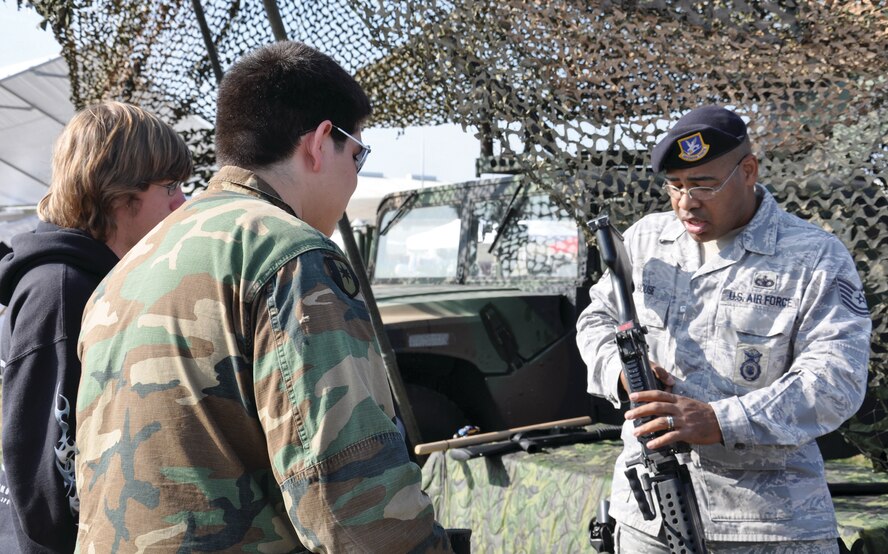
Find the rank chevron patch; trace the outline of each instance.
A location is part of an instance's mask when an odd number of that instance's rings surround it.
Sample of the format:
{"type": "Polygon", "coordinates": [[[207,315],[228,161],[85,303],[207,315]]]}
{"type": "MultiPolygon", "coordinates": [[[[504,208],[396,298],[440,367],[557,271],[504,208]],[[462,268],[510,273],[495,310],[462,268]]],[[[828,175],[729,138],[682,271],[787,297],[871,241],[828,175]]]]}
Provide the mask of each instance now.
{"type": "Polygon", "coordinates": [[[841,301],[846,308],[853,313],[861,317],[869,317],[870,315],[864,293],[862,289],[856,287],[853,283],[841,278],[836,278],[836,285],[841,301]]]}

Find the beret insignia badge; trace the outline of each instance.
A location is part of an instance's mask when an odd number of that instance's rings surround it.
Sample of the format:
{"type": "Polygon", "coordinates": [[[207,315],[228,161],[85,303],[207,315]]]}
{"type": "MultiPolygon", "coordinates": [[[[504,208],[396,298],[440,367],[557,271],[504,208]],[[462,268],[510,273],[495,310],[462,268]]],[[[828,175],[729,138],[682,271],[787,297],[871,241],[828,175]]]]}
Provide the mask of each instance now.
{"type": "Polygon", "coordinates": [[[705,142],[700,132],[681,138],[677,141],[681,151],[678,155],[679,158],[688,162],[694,162],[704,158],[710,149],[710,145],[705,142]]]}

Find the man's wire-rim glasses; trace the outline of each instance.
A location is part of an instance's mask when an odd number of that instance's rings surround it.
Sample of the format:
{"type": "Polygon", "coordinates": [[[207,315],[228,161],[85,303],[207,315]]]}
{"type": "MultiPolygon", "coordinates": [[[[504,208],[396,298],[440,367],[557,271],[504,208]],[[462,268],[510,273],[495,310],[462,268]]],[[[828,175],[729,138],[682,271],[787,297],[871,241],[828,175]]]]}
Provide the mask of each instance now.
{"type": "Polygon", "coordinates": [[[371,147],[356,138],[341,128],[335,125],[332,127],[353,141],[361,147],[358,153],[353,156],[356,168],[356,172],[360,172],[365,162],[371,151],[371,147]]]}
{"type": "MultiPolygon", "coordinates": [[[[687,194],[693,200],[704,201],[709,200],[722,190],[732,177],[740,165],[746,158],[744,155],[737,163],[725,179],[717,187],[693,187],[686,189],[680,188],[668,183],[668,182],[662,186],[670,197],[676,200],[680,200],[683,194],[687,194]]],[[[669,181],[668,176],[665,180],[669,181]]]]}

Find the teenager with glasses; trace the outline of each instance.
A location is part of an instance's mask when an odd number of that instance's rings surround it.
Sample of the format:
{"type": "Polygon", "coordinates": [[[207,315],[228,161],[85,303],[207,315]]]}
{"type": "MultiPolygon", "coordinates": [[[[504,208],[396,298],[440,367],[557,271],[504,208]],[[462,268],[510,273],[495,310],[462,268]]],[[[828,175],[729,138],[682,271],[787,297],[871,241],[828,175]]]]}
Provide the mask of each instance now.
{"type": "MultiPolygon", "coordinates": [[[[625,243],[633,265],[634,299],[641,324],[646,327],[652,367],[666,390],[632,394],[631,400],[644,404],[626,412],[624,449],[615,465],[610,514],[616,521],[617,553],[668,553],[659,517],[645,521],[630,489],[625,470],[640,454],[639,434],[665,432],[647,444],[652,450],[679,442],[691,444],[690,464],[709,552],[838,552],[836,520],[815,438],[832,431],[854,414],[862,402],[866,383],[871,323],[859,276],[848,250],[835,236],[782,210],[768,191],[757,182],[759,166],[742,119],[732,111],[716,106],[703,106],[681,117],[652,151],[652,168],[664,176],[663,187],[671,199],[672,211],[646,216],[626,230],[625,243]],[[649,416],[653,418],[636,429],[632,420],[649,416]]],[[[628,388],[614,340],[617,311],[610,279],[602,279],[590,289],[590,304],[578,320],[578,345],[588,368],[589,392],[608,399],[618,408],[626,401],[628,388]]]]}
{"type": "Polygon", "coordinates": [[[201,194],[168,219],[134,249],[106,279],[86,309],[80,347],[85,370],[77,416],[90,432],[79,443],[77,466],[82,518],[78,544],[81,552],[133,551],[150,538],[152,548],[165,551],[449,552],[449,542],[420,486],[420,468],[410,461],[404,441],[393,421],[396,412],[357,278],[341,250],[328,238],[343,214],[370,148],[361,141],[361,126],[372,108],[362,88],[332,58],[298,42],[278,42],[250,53],[230,67],[218,89],[215,150],[221,168],[201,194]]]}
{"type": "Polygon", "coordinates": [[[40,220],[35,231],[16,235],[11,241],[12,251],[0,263],[0,302],[7,306],[0,345],[0,370],[2,374],[2,448],[4,472],[0,489],[0,552],[73,552],[79,511],[74,479],[75,423],[74,412],[82,369],[76,350],[83,309],[91,293],[120,258],[157,223],[185,202],[180,188],[162,190],[190,176],[193,162],[186,144],[171,127],[140,107],[118,102],[105,102],[88,107],[73,116],[54,145],[50,188],[37,207],[40,220]]]}

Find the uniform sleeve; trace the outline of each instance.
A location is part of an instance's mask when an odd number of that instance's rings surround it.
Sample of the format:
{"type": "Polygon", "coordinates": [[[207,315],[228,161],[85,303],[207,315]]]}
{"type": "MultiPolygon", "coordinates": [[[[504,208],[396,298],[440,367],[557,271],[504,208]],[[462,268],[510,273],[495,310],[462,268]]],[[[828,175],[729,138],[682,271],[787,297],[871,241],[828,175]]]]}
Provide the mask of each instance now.
{"type": "Polygon", "coordinates": [[[420,488],[420,468],[410,461],[403,439],[394,424],[392,399],[366,308],[351,268],[337,252],[313,249],[288,263],[265,285],[255,321],[255,378],[258,413],[267,438],[268,453],[290,517],[305,546],[319,552],[450,552],[449,543],[443,528],[436,523],[430,501],[420,488]]]}
{"type": "Polygon", "coordinates": [[[826,242],[823,253],[814,269],[811,280],[802,296],[796,323],[792,362],[786,373],[770,385],[739,397],[734,396],[711,403],[721,427],[726,447],[741,447],[749,444],[792,446],[801,445],[836,429],[859,409],[865,394],[870,346],[871,321],[860,281],[850,255],[837,238],[826,242]]]}
{"type": "Polygon", "coordinates": [[[626,395],[621,386],[619,380],[622,368],[615,341],[615,328],[617,324],[615,310],[614,292],[610,282],[609,270],[589,291],[590,303],[579,316],[577,324],[577,343],[581,356],[587,367],[587,392],[610,401],[616,408],[620,408],[621,400],[626,400],[626,395]]]}

